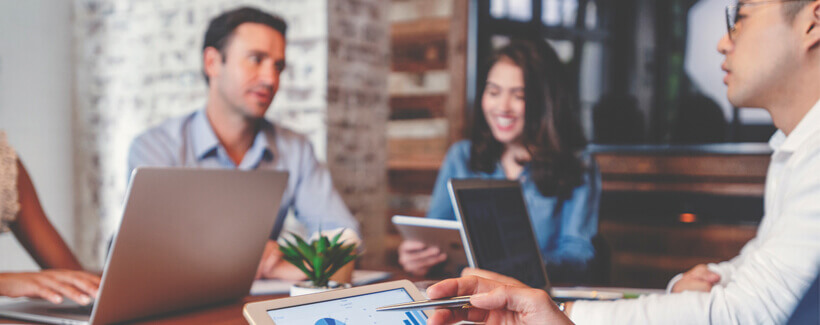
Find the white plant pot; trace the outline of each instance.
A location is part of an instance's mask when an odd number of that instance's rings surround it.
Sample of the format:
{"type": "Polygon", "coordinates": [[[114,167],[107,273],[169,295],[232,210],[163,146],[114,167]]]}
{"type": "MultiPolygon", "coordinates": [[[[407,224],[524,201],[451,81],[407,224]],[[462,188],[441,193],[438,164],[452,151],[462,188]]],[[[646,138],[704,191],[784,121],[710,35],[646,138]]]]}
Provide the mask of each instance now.
{"type": "Polygon", "coordinates": [[[297,296],[316,293],[333,290],[350,288],[353,286],[348,283],[341,284],[334,281],[329,281],[327,287],[314,287],[311,281],[302,281],[294,284],[290,287],[290,296],[297,296]]]}

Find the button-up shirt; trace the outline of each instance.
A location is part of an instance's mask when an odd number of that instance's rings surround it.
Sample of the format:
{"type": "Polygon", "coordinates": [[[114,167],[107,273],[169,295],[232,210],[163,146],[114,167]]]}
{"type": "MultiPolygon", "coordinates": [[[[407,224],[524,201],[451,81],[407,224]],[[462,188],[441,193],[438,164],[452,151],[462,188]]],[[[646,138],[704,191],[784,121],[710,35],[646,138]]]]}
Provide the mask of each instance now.
{"type": "Polygon", "coordinates": [[[719,274],[722,279],[708,292],[691,291],[673,294],[645,296],[638,299],[613,302],[595,302],[579,301],[573,306],[571,318],[577,324],[780,324],[786,321],[820,270],[820,100],[804,117],[788,136],[778,130],[769,142],[774,151],[767,174],[764,201],[764,215],[755,238],[746,244],[738,256],[729,261],[709,265],[709,269],[719,274]]]}
{"type": "Polygon", "coordinates": [[[181,117],[170,119],[138,136],[132,143],[129,151],[128,166],[129,176],[136,167],[146,166],[163,167],[187,167],[256,170],[270,170],[287,171],[289,175],[287,188],[282,198],[281,206],[277,214],[277,220],[271,234],[272,239],[277,238],[282,229],[285,217],[289,208],[293,208],[296,218],[303,223],[308,231],[312,232],[342,228],[347,228],[359,232],[358,224],[347,208],[339,195],[334,189],[329,171],[316,160],[311,143],[303,136],[264,119],[260,124],[260,129],[255,138],[251,147],[245,154],[238,166],[232,161],[213,130],[204,110],[199,110],[181,117]]]}

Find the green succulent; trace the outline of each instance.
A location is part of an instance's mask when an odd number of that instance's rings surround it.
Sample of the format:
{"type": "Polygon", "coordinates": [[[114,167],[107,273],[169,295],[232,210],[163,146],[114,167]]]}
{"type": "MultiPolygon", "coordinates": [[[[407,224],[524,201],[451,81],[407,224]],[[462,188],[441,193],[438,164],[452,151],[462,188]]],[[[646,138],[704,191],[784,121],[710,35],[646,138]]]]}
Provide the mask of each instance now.
{"type": "Polygon", "coordinates": [[[296,234],[290,233],[291,237],[295,242],[285,239],[286,244],[280,245],[279,249],[284,255],[284,259],[300,269],[316,287],[326,287],[331,276],[344,266],[357,258],[356,247],[355,243],[345,245],[345,240],[338,241],[344,231],[344,229],[331,239],[320,233],[320,237],[309,244],[302,238],[296,234]]]}

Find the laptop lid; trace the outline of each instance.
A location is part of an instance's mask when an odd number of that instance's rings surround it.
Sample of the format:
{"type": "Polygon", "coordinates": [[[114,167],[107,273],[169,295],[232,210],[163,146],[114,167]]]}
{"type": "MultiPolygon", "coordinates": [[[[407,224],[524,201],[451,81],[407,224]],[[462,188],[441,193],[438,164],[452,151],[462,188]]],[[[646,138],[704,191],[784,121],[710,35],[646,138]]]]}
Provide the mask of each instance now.
{"type": "Polygon", "coordinates": [[[477,179],[451,179],[448,184],[451,200],[457,220],[462,223],[461,236],[468,260],[469,266],[495,272],[515,278],[532,287],[549,290],[550,286],[520,185],[517,181],[477,179]]]}
{"type": "MultiPolygon", "coordinates": [[[[219,303],[246,296],[249,292],[260,258],[273,226],[288,179],[287,172],[175,168],[138,168],[133,172],[127,193],[121,223],[110,250],[103,274],[99,293],[90,318],[90,324],[108,324],[161,314],[193,307],[219,303]]],[[[65,313],[54,307],[36,309],[37,300],[11,307],[0,306],[0,315],[4,310],[15,311],[4,315],[21,318],[21,310],[32,316],[23,318],[44,322],[63,323],[83,323],[79,315],[61,320],[65,313]]]]}

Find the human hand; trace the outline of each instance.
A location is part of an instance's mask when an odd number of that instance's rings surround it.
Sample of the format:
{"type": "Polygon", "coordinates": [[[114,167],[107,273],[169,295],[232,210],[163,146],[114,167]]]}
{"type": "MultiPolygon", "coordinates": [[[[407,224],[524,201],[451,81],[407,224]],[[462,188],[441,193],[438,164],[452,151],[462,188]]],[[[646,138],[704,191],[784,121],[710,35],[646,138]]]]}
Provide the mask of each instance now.
{"type": "Polygon", "coordinates": [[[720,281],[720,276],[716,273],[712,272],[708,268],[706,264],[700,264],[683,274],[682,278],[677,282],[676,282],[671,291],[675,293],[686,291],[693,291],[710,292],[712,287],[720,281]]]}
{"type": "Polygon", "coordinates": [[[446,253],[441,252],[440,248],[435,246],[428,246],[421,242],[413,240],[405,240],[400,245],[398,249],[399,257],[399,262],[406,272],[413,274],[415,276],[425,276],[433,266],[446,261],[447,257],[446,253]]]}
{"type": "Polygon", "coordinates": [[[88,305],[97,295],[100,283],[100,277],[83,271],[55,269],[37,272],[17,273],[0,273],[0,296],[41,298],[56,304],[62,303],[64,296],[82,305],[88,305]]]}
{"type": "Polygon", "coordinates": [[[307,278],[305,274],[300,269],[286,261],[282,257],[283,255],[279,249],[279,244],[273,240],[268,240],[265,247],[255,278],[256,279],[273,279],[296,280],[303,280],[307,278]]]}
{"type": "Polygon", "coordinates": [[[463,269],[461,273],[461,277],[475,276],[482,277],[488,279],[507,285],[521,287],[528,287],[527,285],[514,278],[504,275],[490,271],[481,269],[467,267],[463,269]]]}
{"type": "Polygon", "coordinates": [[[489,324],[572,324],[565,314],[561,312],[545,291],[533,288],[510,285],[477,276],[470,276],[441,281],[427,289],[427,293],[430,299],[438,299],[456,296],[471,295],[470,304],[475,308],[454,310],[446,309],[436,310],[428,320],[428,324],[451,324],[460,321],[482,322],[489,324]]]}

